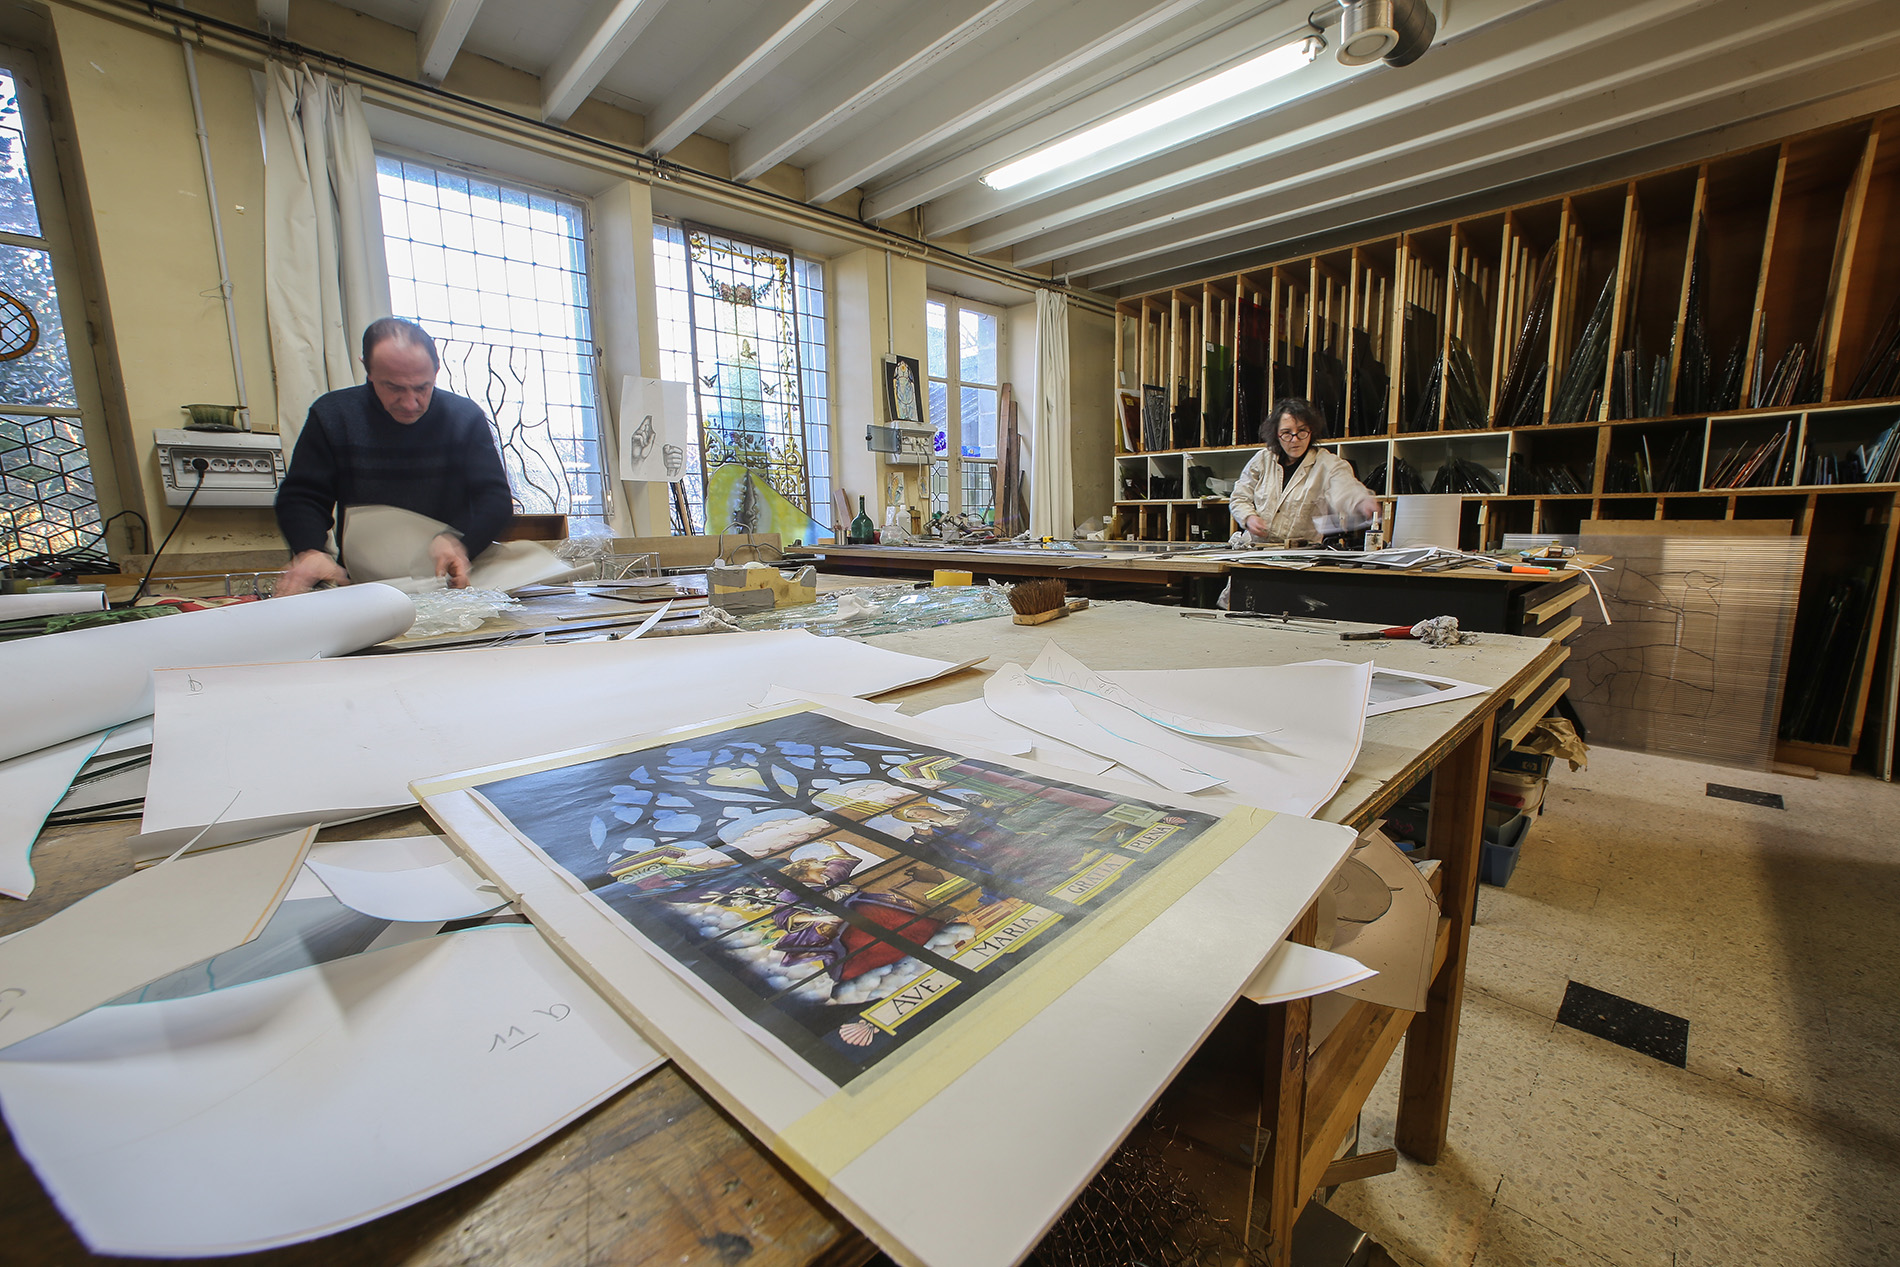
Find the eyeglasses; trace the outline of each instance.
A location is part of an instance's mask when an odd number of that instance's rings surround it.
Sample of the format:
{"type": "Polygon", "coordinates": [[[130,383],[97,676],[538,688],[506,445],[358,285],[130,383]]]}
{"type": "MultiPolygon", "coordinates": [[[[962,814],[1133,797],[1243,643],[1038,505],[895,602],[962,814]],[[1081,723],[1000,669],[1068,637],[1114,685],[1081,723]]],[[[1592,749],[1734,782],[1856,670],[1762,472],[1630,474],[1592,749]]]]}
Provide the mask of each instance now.
{"type": "Polygon", "coordinates": [[[1304,437],[1309,439],[1313,433],[1308,429],[1303,428],[1296,430],[1282,430],[1277,432],[1277,437],[1282,441],[1290,441],[1304,437]]]}

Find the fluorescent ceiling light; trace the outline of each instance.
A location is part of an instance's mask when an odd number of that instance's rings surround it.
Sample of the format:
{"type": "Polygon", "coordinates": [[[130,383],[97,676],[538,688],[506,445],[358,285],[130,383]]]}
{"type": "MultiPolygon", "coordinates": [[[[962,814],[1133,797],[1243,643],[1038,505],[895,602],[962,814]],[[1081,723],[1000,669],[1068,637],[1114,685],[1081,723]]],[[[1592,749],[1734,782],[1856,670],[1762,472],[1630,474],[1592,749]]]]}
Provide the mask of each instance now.
{"type": "Polygon", "coordinates": [[[1286,75],[1310,63],[1324,47],[1324,41],[1313,35],[1256,57],[1035,152],[986,174],[980,180],[993,189],[1006,189],[1171,123],[1195,112],[1220,103],[1286,75]]]}

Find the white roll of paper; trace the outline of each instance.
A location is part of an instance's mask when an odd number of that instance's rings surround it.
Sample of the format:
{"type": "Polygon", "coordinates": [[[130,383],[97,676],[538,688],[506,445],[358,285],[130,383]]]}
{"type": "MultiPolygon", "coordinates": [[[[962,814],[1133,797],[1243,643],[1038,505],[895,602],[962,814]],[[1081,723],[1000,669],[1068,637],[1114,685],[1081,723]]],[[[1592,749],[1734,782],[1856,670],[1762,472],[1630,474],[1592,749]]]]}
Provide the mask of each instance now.
{"type": "Polygon", "coordinates": [[[0,621],[103,610],[106,606],[105,594],[102,590],[35,592],[0,595],[0,621]]]}
{"type": "Polygon", "coordinates": [[[1463,496],[1454,493],[1398,496],[1391,541],[1391,547],[1435,546],[1456,550],[1459,546],[1463,496]]]}
{"type": "Polygon", "coordinates": [[[288,597],[0,643],[0,680],[8,684],[0,702],[0,761],[107,728],[153,712],[153,669],[300,660],[341,655],[405,633],[414,619],[414,607],[406,595],[387,585],[364,584],[288,597]]]}

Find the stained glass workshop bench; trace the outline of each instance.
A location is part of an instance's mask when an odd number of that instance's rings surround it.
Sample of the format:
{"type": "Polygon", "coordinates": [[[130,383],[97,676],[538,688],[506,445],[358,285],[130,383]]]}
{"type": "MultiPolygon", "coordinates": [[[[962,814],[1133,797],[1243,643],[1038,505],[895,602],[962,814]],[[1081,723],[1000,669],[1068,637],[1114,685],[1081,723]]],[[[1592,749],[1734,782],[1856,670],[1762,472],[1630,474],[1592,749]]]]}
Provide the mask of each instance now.
{"type": "MultiPolygon", "coordinates": [[[[1401,1151],[1428,1163],[1437,1159],[1446,1139],[1488,766],[1499,709],[1534,692],[1563,659],[1545,639],[1486,635],[1477,645],[1436,652],[1408,643],[1342,643],[1332,636],[1252,624],[1184,620],[1167,608],[1111,602],[1062,622],[1061,645],[1094,670],[1237,667],[1330,658],[1453,677],[1492,688],[1486,694],[1370,718],[1352,773],[1316,817],[1353,826],[1373,824],[1427,773],[1433,774],[1430,838],[1441,910],[1429,1006],[1418,1014],[1356,1002],[1320,1044],[1309,1049],[1313,1004],[1235,1005],[1202,1052],[1226,1079],[1222,1110],[1241,1121],[1251,1145],[1237,1161],[1202,1152],[1178,1168],[1195,1176],[1195,1197],[1210,1215],[1242,1229],[1262,1262],[1285,1263],[1294,1219],[1316,1188],[1377,1170],[1363,1159],[1351,1176],[1333,1161],[1375,1081],[1407,1035],[1396,1141],[1401,1151]]],[[[264,1265],[656,1263],[705,1264],[865,1263],[874,1247],[671,1064],[648,1075],[535,1148],[448,1191],[351,1231],[242,1260],[264,1265]]],[[[1008,662],[1028,665],[1042,651],[1048,632],[997,619],[878,637],[878,646],[956,660],[988,656],[979,669],[895,694],[905,714],[980,697],[986,676],[1008,662]]],[[[0,905],[0,935],[29,926],[130,871],[121,843],[136,824],[125,822],[49,831],[34,852],[39,884],[30,902],[0,905]]],[[[9,1141],[0,1146],[0,1238],[10,1262],[93,1262],[9,1141]]],[[[432,828],[412,810],[325,832],[336,839],[407,835],[432,828]]],[[[1168,1157],[1170,1143],[1136,1130],[1129,1147],[1168,1157]]],[[[1310,909],[1295,928],[1294,939],[1312,940],[1318,917],[1310,909]]]]}

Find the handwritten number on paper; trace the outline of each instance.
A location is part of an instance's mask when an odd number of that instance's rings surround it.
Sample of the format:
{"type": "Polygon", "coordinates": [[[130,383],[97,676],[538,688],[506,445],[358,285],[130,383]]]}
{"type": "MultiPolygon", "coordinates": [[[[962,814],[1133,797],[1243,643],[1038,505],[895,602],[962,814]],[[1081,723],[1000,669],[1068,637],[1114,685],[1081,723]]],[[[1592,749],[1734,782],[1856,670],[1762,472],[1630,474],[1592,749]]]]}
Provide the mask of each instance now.
{"type": "Polygon", "coordinates": [[[4,1022],[16,1008],[7,1000],[24,997],[26,990],[16,987],[0,988],[0,1004],[5,1004],[4,1010],[0,1010],[0,1022],[4,1022]]]}
{"type": "MultiPolygon", "coordinates": [[[[490,1052],[502,1049],[512,1050],[538,1036],[539,1032],[531,1032],[515,1025],[510,1025],[506,1032],[493,1034],[491,1041],[490,1052]]],[[[557,1002],[544,1009],[532,1009],[534,1014],[546,1016],[556,1023],[565,1020],[572,1012],[571,1006],[557,1002]]],[[[4,1013],[0,1013],[0,1019],[4,1019],[4,1013]]]]}

